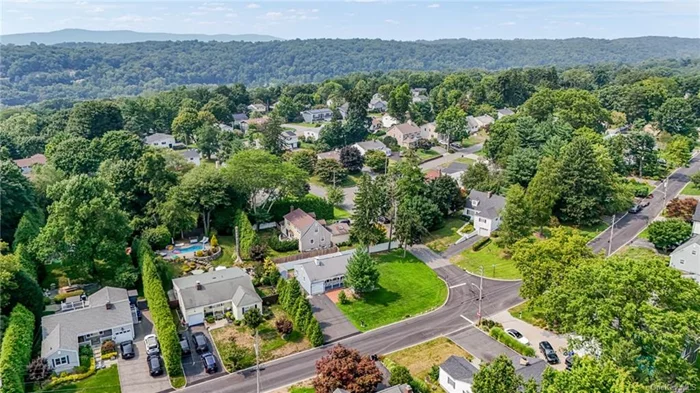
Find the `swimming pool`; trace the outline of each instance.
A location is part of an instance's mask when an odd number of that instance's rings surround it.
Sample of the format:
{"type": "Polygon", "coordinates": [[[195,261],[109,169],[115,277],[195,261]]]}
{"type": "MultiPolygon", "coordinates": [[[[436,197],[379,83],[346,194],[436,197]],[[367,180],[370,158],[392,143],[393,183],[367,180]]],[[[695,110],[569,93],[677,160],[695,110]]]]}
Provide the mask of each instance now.
{"type": "Polygon", "coordinates": [[[194,244],[196,245],[191,245],[184,247],[180,248],[177,248],[173,250],[174,252],[185,253],[195,252],[204,249],[204,245],[198,244],[194,244]]]}

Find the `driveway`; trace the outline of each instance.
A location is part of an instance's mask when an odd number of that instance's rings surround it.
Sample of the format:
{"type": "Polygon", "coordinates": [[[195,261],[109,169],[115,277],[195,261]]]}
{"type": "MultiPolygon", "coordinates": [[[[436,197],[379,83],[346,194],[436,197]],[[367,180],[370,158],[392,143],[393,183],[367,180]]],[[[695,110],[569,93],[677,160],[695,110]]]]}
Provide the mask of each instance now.
{"type": "Polygon", "coordinates": [[[441,254],[443,257],[448,259],[454,256],[459,254],[463,251],[469,248],[478,241],[484,237],[477,235],[460,243],[451,245],[441,254]]]}
{"type": "Polygon", "coordinates": [[[153,324],[149,311],[142,311],[142,322],[135,325],[135,357],[128,360],[124,360],[119,357],[118,362],[119,376],[122,392],[128,393],[132,392],[147,393],[153,393],[171,389],[171,385],[169,379],[165,374],[158,377],[151,377],[149,373],[145,344],[143,340],[145,336],[153,332],[153,324]]]}
{"type": "Polygon", "coordinates": [[[323,332],[326,343],[333,342],[351,336],[355,335],[360,333],[331,300],[324,294],[314,296],[309,299],[312,307],[312,311],[318,321],[323,332]]]}
{"type": "Polygon", "coordinates": [[[183,356],[182,363],[188,386],[191,385],[215,378],[225,373],[218,353],[208,330],[202,325],[197,325],[182,333],[187,337],[191,350],[190,355],[183,356]],[[204,333],[209,341],[210,351],[215,357],[220,370],[213,374],[207,374],[204,369],[200,356],[195,350],[194,340],[192,339],[191,335],[196,332],[200,332],[204,333]]]}

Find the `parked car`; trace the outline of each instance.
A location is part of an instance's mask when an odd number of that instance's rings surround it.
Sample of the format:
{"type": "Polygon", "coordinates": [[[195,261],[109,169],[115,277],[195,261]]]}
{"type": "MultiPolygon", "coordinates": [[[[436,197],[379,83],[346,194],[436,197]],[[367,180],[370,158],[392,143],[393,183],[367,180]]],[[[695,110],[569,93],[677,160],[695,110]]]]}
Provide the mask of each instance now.
{"type": "Polygon", "coordinates": [[[565,358],[565,362],[566,370],[571,370],[571,369],[573,365],[573,355],[570,355],[565,358]]]}
{"type": "Polygon", "coordinates": [[[186,336],[182,333],[178,334],[179,337],[182,354],[183,355],[187,355],[191,353],[189,342],[186,336]]]}
{"type": "Polygon", "coordinates": [[[639,205],[643,208],[648,207],[650,203],[650,201],[645,199],[646,200],[641,201],[639,205]]]}
{"type": "Polygon", "coordinates": [[[135,357],[135,352],[133,342],[129,340],[121,343],[120,342],[121,357],[126,360],[131,359],[135,357]]]}
{"type": "Polygon", "coordinates": [[[198,332],[192,335],[194,343],[195,343],[195,348],[196,352],[201,354],[202,353],[207,352],[209,351],[208,340],[204,333],[198,332]]]}
{"type": "Polygon", "coordinates": [[[539,347],[540,351],[543,355],[547,361],[547,362],[551,364],[555,364],[559,363],[559,359],[556,352],[548,341],[543,341],[539,343],[539,347]]]}
{"type": "Polygon", "coordinates": [[[204,366],[205,371],[208,373],[214,373],[218,371],[218,365],[217,365],[215,357],[209,352],[204,352],[206,353],[201,354],[201,359],[204,366]]]}
{"type": "Polygon", "coordinates": [[[631,214],[635,214],[641,211],[643,207],[639,204],[636,204],[627,211],[631,214]]]}
{"type": "Polygon", "coordinates": [[[515,329],[511,328],[507,329],[506,330],[507,335],[508,334],[519,342],[525,345],[528,345],[529,343],[528,339],[523,336],[520,332],[515,329]]]}
{"type": "Polygon", "coordinates": [[[150,355],[147,359],[149,370],[149,374],[153,377],[157,376],[162,375],[164,371],[162,358],[159,355],[155,354],[154,355],[150,355]]]}
{"type": "Polygon", "coordinates": [[[147,355],[156,355],[160,354],[159,344],[157,338],[158,337],[154,334],[150,334],[150,335],[145,336],[144,341],[147,355]]]}

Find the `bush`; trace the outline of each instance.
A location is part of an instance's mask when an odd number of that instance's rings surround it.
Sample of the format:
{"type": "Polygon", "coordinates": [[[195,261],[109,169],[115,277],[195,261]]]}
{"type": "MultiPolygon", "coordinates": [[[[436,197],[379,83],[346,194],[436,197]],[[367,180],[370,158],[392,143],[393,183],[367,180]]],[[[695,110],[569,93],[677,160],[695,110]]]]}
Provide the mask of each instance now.
{"type": "Polygon", "coordinates": [[[474,243],[471,248],[472,248],[473,251],[478,251],[487,245],[487,244],[492,240],[488,237],[481,239],[474,243]]]}
{"type": "Polygon", "coordinates": [[[329,220],[334,218],[334,212],[333,205],[329,203],[323,198],[309,194],[301,198],[286,198],[276,202],[271,209],[270,212],[274,221],[278,222],[283,220],[283,216],[290,212],[290,208],[292,207],[301,209],[308,213],[313,212],[315,213],[317,219],[322,219],[329,220]]]}
{"type": "Polygon", "coordinates": [[[299,245],[297,240],[279,240],[278,233],[274,232],[276,233],[267,240],[267,245],[275,251],[280,252],[286,252],[298,250],[299,245]]]}
{"type": "Polygon", "coordinates": [[[177,328],[173,320],[169,305],[158,270],[154,261],[154,257],[153,252],[145,241],[136,238],[133,247],[137,252],[142,272],[142,278],[144,293],[152,317],[155,330],[159,340],[162,355],[168,375],[172,378],[183,375],[181,363],[181,349],[177,332],[177,328]]]}
{"type": "Polygon", "coordinates": [[[504,344],[522,355],[532,357],[536,356],[535,350],[531,347],[527,345],[521,343],[511,336],[507,334],[504,330],[498,327],[494,327],[489,330],[489,335],[498,341],[504,344]]]}
{"type": "Polygon", "coordinates": [[[102,343],[101,349],[101,353],[105,354],[106,353],[116,352],[116,345],[114,341],[110,340],[106,340],[106,341],[102,343]]]}
{"type": "Polygon", "coordinates": [[[283,318],[278,319],[275,323],[276,328],[278,332],[279,333],[284,336],[290,334],[293,330],[293,326],[292,322],[288,319],[283,317],[283,318]]]}
{"type": "Polygon", "coordinates": [[[389,384],[393,386],[396,385],[409,384],[413,381],[413,377],[411,375],[409,371],[406,367],[400,365],[396,365],[391,371],[391,376],[389,380],[389,384]]]}
{"type": "Polygon", "coordinates": [[[481,324],[482,329],[487,330],[485,331],[490,331],[492,328],[497,327],[502,329],[503,328],[502,324],[488,319],[482,319],[481,324]]]}
{"type": "Polygon", "coordinates": [[[118,354],[115,350],[115,352],[103,352],[101,355],[101,359],[104,360],[108,360],[114,358],[115,358],[119,355],[118,354]]]}
{"type": "Polygon", "coordinates": [[[214,248],[218,247],[219,243],[217,238],[216,235],[212,235],[210,242],[211,246],[214,248]]]}
{"type": "Polygon", "coordinates": [[[234,215],[234,232],[236,226],[238,227],[241,258],[247,260],[250,256],[250,251],[252,246],[257,243],[257,235],[246,214],[241,209],[237,209],[234,215]]]}
{"type": "Polygon", "coordinates": [[[44,358],[39,357],[32,360],[30,364],[27,368],[27,380],[34,382],[41,382],[47,379],[51,376],[52,372],[51,367],[49,367],[48,361],[44,358]]]}
{"type": "Polygon", "coordinates": [[[439,371],[440,369],[438,365],[433,365],[430,370],[428,374],[429,377],[432,381],[437,382],[439,379],[439,371]]]}
{"type": "Polygon", "coordinates": [[[53,298],[54,302],[59,303],[66,299],[70,297],[83,295],[82,294],[85,292],[81,289],[78,290],[60,294],[57,295],[53,298]]]}
{"type": "Polygon", "coordinates": [[[52,378],[51,382],[46,386],[47,389],[61,384],[68,383],[76,382],[87,378],[95,374],[95,362],[94,358],[90,358],[90,363],[86,371],[81,373],[73,374],[61,374],[60,376],[52,378]]]}
{"type": "Polygon", "coordinates": [[[161,225],[154,228],[148,228],[143,231],[142,237],[151,247],[159,250],[164,248],[171,243],[171,235],[169,231],[165,226],[161,225]]]}
{"type": "Polygon", "coordinates": [[[246,368],[255,364],[255,357],[250,351],[245,348],[239,346],[233,341],[226,341],[220,344],[217,344],[217,348],[223,365],[229,373],[230,372],[246,368]]]}
{"type": "Polygon", "coordinates": [[[692,234],[692,225],[680,219],[672,218],[664,221],[655,221],[650,224],[648,228],[649,241],[653,243],[656,248],[665,250],[676,247],[689,238],[692,234]]]}
{"type": "Polygon", "coordinates": [[[345,295],[345,291],[341,291],[338,296],[339,303],[343,305],[345,305],[349,303],[349,301],[346,294],[345,295]]]}
{"type": "Polygon", "coordinates": [[[24,377],[31,359],[35,318],[33,314],[27,308],[18,303],[13,309],[10,315],[8,324],[3,337],[0,358],[0,379],[2,382],[2,392],[24,392],[24,377]]]}
{"type": "Polygon", "coordinates": [[[206,316],[205,319],[207,323],[212,324],[215,322],[215,317],[212,315],[208,315],[210,316],[206,316]]]}

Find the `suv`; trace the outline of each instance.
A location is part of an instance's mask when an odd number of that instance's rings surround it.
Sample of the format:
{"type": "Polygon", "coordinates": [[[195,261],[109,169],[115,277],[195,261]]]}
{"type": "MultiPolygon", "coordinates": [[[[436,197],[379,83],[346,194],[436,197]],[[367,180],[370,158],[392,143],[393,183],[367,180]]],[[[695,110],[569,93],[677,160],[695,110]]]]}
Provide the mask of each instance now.
{"type": "Polygon", "coordinates": [[[157,338],[158,337],[154,334],[150,334],[150,335],[145,336],[144,341],[147,355],[156,355],[160,354],[159,344],[157,338]]]}
{"type": "Polygon", "coordinates": [[[182,354],[183,355],[189,355],[191,352],[189,342],[185,334],[181,333],[178,334],[179,337],[182,354]]]}
{"type": "Polygon", "coordinates": [[[132,341],[128,340],[121,343],[120,342],[121,355],[122,359],[126,360],[134,358],[135,356],[134,346],[132,341]]]}
{"type": "Polygon", "coordinates": [[[635,214],[641,211],[642,210],[642,206],[638,204],[633,205],[628,211],[631,214],[635,214]]]}
{"type": "Polygon", "coordinates": [[[218,368],[215,357],[209,352],[204,352],[201,356],[205,371],[208,373],[214,373],[218,371],[218,368]]]}
{"type": "Polygon", "coordinates": [[[192,335],[194,343],[195,343],[195,349],[197,353],[201,353],[208,352],[209,350],[208,342],[207,337],[203,334],[205,333],[197,332],[192,335]]]}
{"type": "Polygon", "coordinates": [[[559,359],[556,352],[548,341],[543,341],[539,343],[539,347],[540,351],[543,355],[547,361],[547,362],[551,364],[555,364],[559,363],[559,359]]]}
{"type": "Polygon", "coordinates": [[[153,354],[155,355],[150,355],[147,359],[149,370],[149,374],[153,377],[158,376],[163,374],[164,370],[163,371],[162,361],[161,357],[157,354],[153,354]]]}

